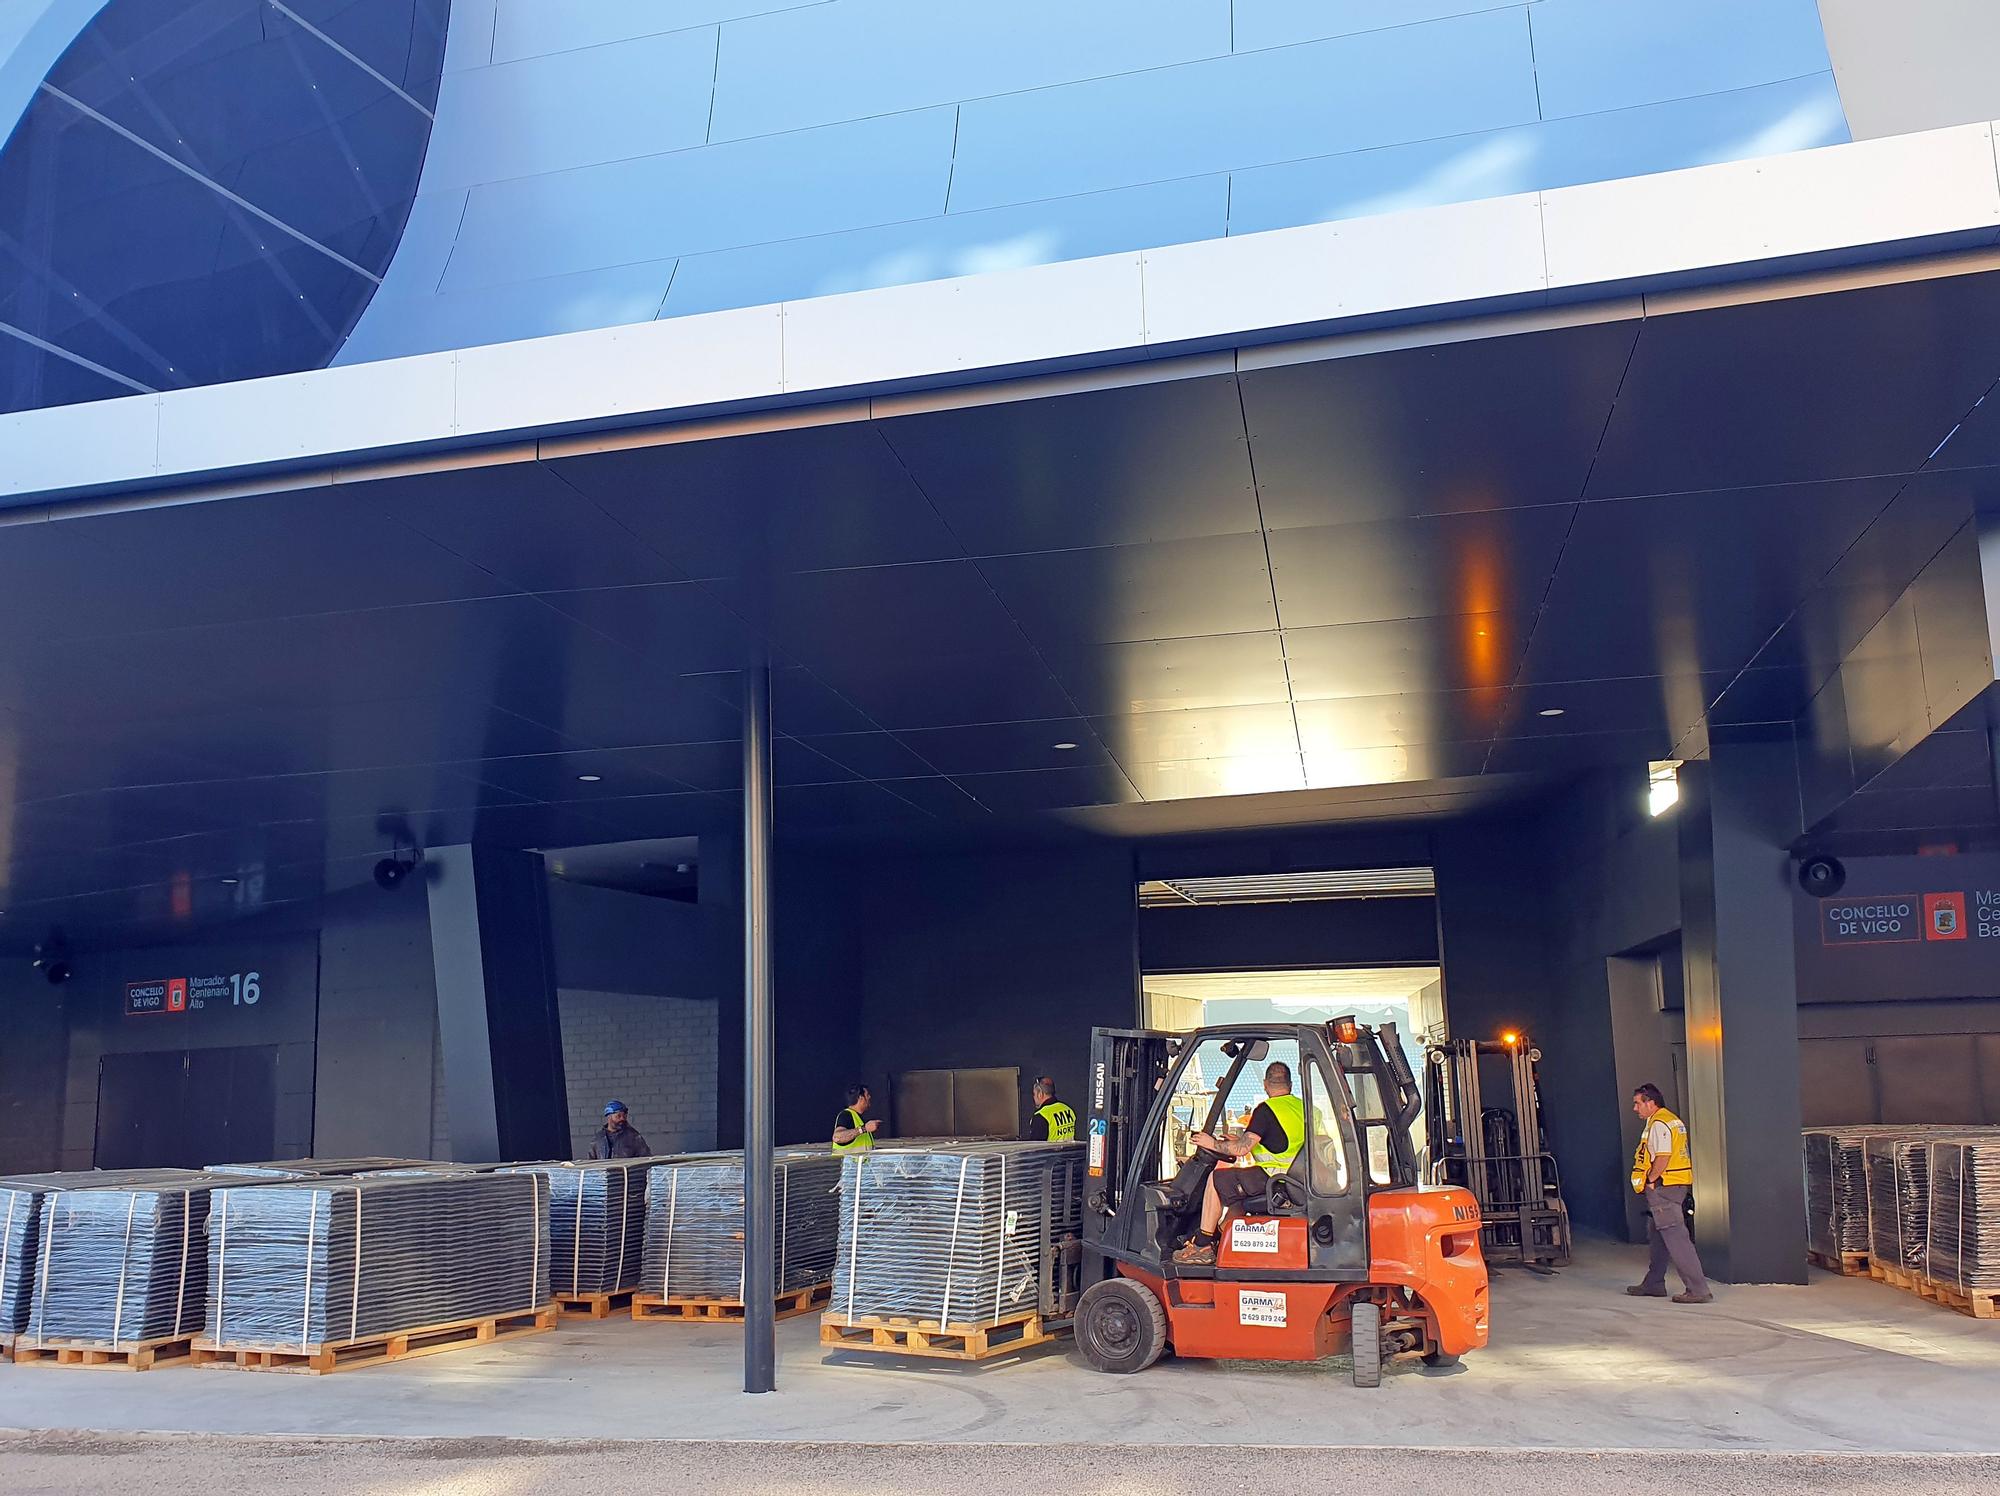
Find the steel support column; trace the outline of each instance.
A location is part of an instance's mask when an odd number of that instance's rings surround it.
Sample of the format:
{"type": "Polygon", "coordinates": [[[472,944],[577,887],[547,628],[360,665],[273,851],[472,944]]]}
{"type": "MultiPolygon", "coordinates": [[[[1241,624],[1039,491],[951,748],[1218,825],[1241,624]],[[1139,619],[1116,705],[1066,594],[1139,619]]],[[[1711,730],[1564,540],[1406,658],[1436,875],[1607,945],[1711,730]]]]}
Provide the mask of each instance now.
{"type": "Polygon", "coordinates": [[[745,931],[744,1104],[744,1391],[757,1394],[774,1390],[775,1208],[773,1148],[773,1040],[770,911],[772,808],[770,676],[767,666],[745,671],[743,689],[744,927],[745,931]]]}

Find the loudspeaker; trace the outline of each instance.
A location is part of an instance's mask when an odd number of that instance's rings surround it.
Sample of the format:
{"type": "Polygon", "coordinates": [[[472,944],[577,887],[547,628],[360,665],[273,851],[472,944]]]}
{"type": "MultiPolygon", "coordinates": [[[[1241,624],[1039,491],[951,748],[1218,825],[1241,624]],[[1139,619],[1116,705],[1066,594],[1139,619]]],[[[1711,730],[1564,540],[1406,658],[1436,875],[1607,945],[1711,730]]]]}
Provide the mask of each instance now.
{"type": "Polygon", "coordinates": [[[1798,877],[1801,888],[1813,898],[1826,898],[1836,896],[1845,885],[1846,872],[1843,864],[1836,858],[1829,856],[1813,856],[1804,860],[1799,867],[1798,877]]]}
{"type": "Polygon", "coordinates": [[[385,891],[394,891],[404,883],[417,864],[393,856],[378,861],[373,870],[373,878],[377,885],[385,891]]]}

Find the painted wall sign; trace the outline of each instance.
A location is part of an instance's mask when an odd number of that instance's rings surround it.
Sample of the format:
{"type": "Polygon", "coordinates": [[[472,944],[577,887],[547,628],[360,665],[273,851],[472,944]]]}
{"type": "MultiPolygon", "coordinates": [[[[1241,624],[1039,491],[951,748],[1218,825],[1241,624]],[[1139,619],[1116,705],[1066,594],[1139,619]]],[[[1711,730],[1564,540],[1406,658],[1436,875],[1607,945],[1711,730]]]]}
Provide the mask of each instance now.
{"type": "Polygon", "coordinates": [[[1798,894],[1797,945],[1800,1001],[1845,1003],[1934,998],[2000,997],[2000,857],[1978,854],[1847,859],[1848,880],[1838,897],[1814,900],[1798,894]]]}
{"type": "Polygon", "coordinates": [[[197,974],[143,979],[125,982],[125,1011],[128,1016],[170,1016],[254,1007],[265,999],[264,974],[258,969],[220,974],[197,974]]]}

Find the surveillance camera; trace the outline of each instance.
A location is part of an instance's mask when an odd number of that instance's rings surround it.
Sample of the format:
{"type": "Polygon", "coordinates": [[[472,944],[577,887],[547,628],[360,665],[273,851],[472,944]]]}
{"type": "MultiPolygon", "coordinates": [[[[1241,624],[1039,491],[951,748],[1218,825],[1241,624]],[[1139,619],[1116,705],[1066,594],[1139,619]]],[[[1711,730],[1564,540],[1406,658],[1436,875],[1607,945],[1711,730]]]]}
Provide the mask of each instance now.
{"type": "Polygon", "coordinates": [[[1846,877],[1844,865],[1837,858],[1822,855],[1809,857],[1801,863],[1798,873],[1799,886],[1810,896],[1817,898],[1828,898],[1837,895],[1844,886],[1846,877]]]}

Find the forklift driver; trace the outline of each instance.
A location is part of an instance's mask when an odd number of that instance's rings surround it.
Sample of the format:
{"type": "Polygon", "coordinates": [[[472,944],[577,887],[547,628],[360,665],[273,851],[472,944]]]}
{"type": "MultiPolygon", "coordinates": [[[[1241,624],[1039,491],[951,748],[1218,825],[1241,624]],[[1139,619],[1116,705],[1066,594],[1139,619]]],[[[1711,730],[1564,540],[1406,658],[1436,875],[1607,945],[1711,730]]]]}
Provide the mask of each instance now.
{"type": "Polygon", "coordinates": [[[1287,1063],[1274,1061],[1266,1067],[1264,1078],[1266,1100],[1255,1109],[1243,1134],[1234,1140],[1217,1139],[1205,1132],[1196,1132],[1190,1140],[1201,1149],[1232,1159],[1249,1158],[1256,1167],[1217,1167],[1211,1171],[1203,1192],[1199,1230],[1172,1258],[1182,1265],[1213,1265],[1219,1228],[1226,1207],[1234,1206],[1251,1213],[1267,1210],[1270,1177],[1287,1173],[1305,1138],[1304,1102],[1292,1092],[1292,1074],[1287,1063]]]}

